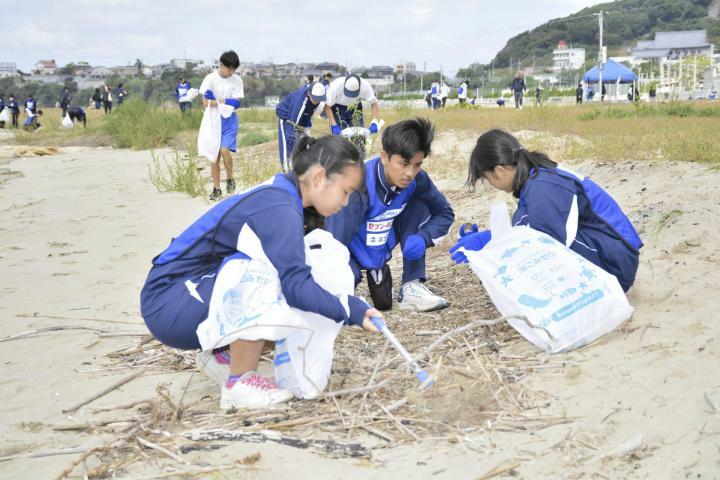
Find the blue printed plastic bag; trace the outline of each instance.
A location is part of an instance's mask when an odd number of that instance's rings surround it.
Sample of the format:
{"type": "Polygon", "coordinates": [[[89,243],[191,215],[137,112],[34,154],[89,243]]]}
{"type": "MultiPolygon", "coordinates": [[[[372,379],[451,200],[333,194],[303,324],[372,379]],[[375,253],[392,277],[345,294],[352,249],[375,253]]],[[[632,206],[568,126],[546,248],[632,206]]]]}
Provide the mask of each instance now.
{"type": "Polygon", "coordinates": [[[526,339],[548,353],[566,352],[590,343],[618,326],[631,317],[633,310],[617,280],[614,276],[588,261],[548,235],[525,226],[510,227],[506,206],[493,206],[492,239],[481,251],[465,251],[469,265],[481,280],[496,308],[505,316],[524,316],[527,321],[512,319],[508,322],[526,339]]]}

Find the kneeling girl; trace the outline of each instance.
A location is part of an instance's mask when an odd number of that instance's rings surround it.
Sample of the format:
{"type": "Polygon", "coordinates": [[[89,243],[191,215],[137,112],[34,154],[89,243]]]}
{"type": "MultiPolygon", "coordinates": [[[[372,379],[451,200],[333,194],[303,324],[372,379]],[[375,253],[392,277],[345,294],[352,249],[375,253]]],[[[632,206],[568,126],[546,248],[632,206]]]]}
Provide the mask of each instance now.
{"type": "MultiPolygon", "coordinates": [[[[356,148],[343,137],[327,136],[316,139],[301,137],[293,154],[293,173],[277,175],[269,181],[240,194],[231,196],[212,208],[170,243],[169,247],[155,258],[141,294],[141,312],[149,330],[160,341],[169,346],[182,349],[201,349],[197,327],[208,318],[210,301],[218,274],[231,259],[250,258],[244,251],[240,236],[244,227],[249,227],[260,242],[263,252],[277,272],[281,291],[288,306],[315,313],[345,324],[362,326],[365,330],[376,331],[369,317],[382,315],[355,296],[339,298],[320,287],[311,275],[311,268],[306,264],[304,236],[311,222],[307,221],[331,215],[347,205],[350,194],[361,186],[363,175],[363,166],[356,148]]],[[[230,342],[228,349],[206,352],[207,369],[229,373],[222,383],[221,407],[230,408],[235,406],[260,407],[288,400],[293,395],[255,372],[265,340],[237,340],[230,342]]]]}

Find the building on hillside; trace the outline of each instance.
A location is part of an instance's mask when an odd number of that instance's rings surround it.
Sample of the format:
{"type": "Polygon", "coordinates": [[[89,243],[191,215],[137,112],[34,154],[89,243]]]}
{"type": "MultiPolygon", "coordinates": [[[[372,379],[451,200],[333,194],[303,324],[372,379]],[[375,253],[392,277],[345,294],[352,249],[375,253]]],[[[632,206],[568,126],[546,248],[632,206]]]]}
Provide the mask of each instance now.
{"type": "Polygon", "coordinates": [[[0,62],[0,78],[7,77],[15,77],[19,76],[16,63],[14,62],[0,62]]]}
{"type": "Polygon", "coordinates": [[[272,77],[274,73],[274,65],[271,63],[260,63],[256,64],[254,70],[257,76],[262,77],[272,77]]]}
{"type": "Polygon", "coordinates": [[[47,84],[61,84],[67,81],[72,81],[72,76],[65,77],[58,75],[52,74],[41,74],[35,73],[28,76],[27,79],[28,81],[33,82],[47,84]]]}
{"type": "Polygon", "coordinates": [[[92,80],[103,80],[113,75],[114,72],[110,69],[106,67],[102,66],[96,66],[91,69],[89,73],[89,78],[92,80]]]}
{"type": "Polygon", "coordinates": [[[553,50],[553,69],[556,71],[581,69],[584,65],[586,56],[584,48],[572,48],[568,47],[565,41],[561,40],[558,44],[557,48],[553,50]]]}
{"type": "Polygon", "coordinates": [[[416,64],[412,62],[398,62],[394,67],[394,74],[401,76],[405,74],[410,74],[416,72],[416,64]]]}
{"type": "Polygon", "coordinates": [[[301,74],[301,70],[300,66],[294,63],[289,63],[285,64],[278,64],[274,65],[274,75],[278,78],[298,78],[301,74]]]}
{"type": "Polygon", "coordinates": [[[74,71],[74,76],[82,78],[89,77],[91,70],[92,72],[92,67],[89,63],[84,61],[81,61],[75,64],[74,71]]]}
{"type": "Polygon", "coordinates": [[[57,65],[54,59],[49,60],[41,60],[36,63],[34,68],[31,72],[41,75],[53,75],[57,69],[57,65]]]}
{"type": "Polygon", "coordinates": [[[669,60],[676,60],[693,55],[710,55],[711,51],[711,45],[707,38],[707,34],[706,30],[691,30],[689,31],[656,32],[654,40],[638,41],[636,45],[632,50],[632,57],[637,61],[645,61],[654,59],[669,60]]]}
{"type": "Polygon", "coordinates": [[[112,67],[111,70],[117,75],[121,77],[133,77],[137,76],[138,70],[135,65],[127,65],[129,66],[124,66],[112,67]]]}
{"type": "Polygon", "coordinates": [[[341,65],[337,63],[331,62],[323,62],[315,65],[315,69],[322,71],[336,72],[338,75],[336,76],[343,76],[347,71],[347,69],[341,65]]]}
{"type": "Polygon", "coordinates": [[[184,58],[182,59],[171,59],[170,62],[173,66],[180,70],[191,69],[196,65],[202,63],[202,61],[184,58]]]}

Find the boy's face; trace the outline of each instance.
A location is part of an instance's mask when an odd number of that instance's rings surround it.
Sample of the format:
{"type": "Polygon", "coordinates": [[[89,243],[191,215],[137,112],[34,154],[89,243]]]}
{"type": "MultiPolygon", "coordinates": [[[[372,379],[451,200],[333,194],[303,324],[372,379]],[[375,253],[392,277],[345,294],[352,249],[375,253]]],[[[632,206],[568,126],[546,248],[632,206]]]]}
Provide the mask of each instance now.
{"type": "Polygon", "coordinates": [[[236,70],[236,69],[227,66],[221,63],[218,69],[218,71],[219,75],[223,78],[227,78],[234,74],[236,70]]]}
{"type": "Polygon", "coordinates": [[[424,152],[418,151],[408,160],[398,154],[394,154],[390,156],[383,150],[381,153],[381,159],[384,169],[386,179],[391,186],[402,188],[407,188],[417,175],[421,169],[424,159],[424,152]]]}

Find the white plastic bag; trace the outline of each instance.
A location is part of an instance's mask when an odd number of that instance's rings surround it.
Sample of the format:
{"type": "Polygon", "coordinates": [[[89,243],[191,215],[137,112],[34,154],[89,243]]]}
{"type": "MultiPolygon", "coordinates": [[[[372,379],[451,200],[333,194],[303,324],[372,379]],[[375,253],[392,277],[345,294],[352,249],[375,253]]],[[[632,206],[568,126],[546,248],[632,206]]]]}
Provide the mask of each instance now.
{"type": "Polygon", "coordinates": [[[197,97],[200,91],[196,88],[190,88],[186,93],[186,94],[179,97],[178,100],[180,102],[189,102],[193,101],[193,99],[197,97]]]}
{"type": "MultiPolygon", "coordinates": [[[[275,381],[282,388],[292,391],[296,397],[307,399],[317,398],[327,386],[331,371],[333,356],[334,342],[341,328],[340,324],[326,317],[316,314],[293,309],[303,318],[306,329],[297,330],[283,340],[276,342],[275,361],[275,381]]],[[[306,261],[312,268],[312,275],[316,282],[326,290],[344,300],[354,292],[354,277],[349,266],[349,253],[346,247],[336,240],[329,232],[318,229],[305,236],[305,245],[306,261]]]]}
{"type": "Polygon", "coordinates": [[[525,226],[510,228],[506,208],[503,204],[505,216],[499,215],[497,206],[493,208],[492,240],[480,251],[465,251],[470,266],[481,280],[495,306],[503,316],[523,316],[528,320],[510,319],[509,323],[526,339],[548,353],[566,352],[590,343],[618,326],[632,315],[633,310],[615,277],[582,257],[548,235],[525,226]]]}
{"type": "Polygon", "coordinates": [[[209,303],[208,318],[198,326],[197,335],[203,351],[226,346],[238,339],[251,340],[267,339],[272,340],[284,338],[303,326],[301,318],[288,306],[282,293],[278,273],[263,251],[259,239],[249,225],[244,225],[238,239],[238,248],[251,258],[230,260],[225,263],[218,274],[209,303]]]}
{"type": "Polygon", "coordinates": [[[74,126],[74,124],[69,115],[69,114],[65,113],[67,114],[63,117],[62,123],[62,127],[67,128],[73,128],[74,126]]]}
{"type": "MultiPolygon", "coordinates": [[[[276,340],[275,378],[280,387],[290,389],[298,398],[313,398],[319,396],[326,386],[330,375],[334,342],[341,325],[326,317],[289,307],[282,292],[277,271],[264,253],[260,241],[250,227],[245,224],[239,236],[237,247],[252,259],[235,259],[227,261],[218,274],[210,300],[208,318],[198,326],[197,335],[203,351],[227,345],[238,339],[251,340],[276,340]]],[[[354,278],[349,265],[349,253],[346,247],[334,239],[328,231],[316,229],[305,237],[306,261],[311,268],[313,277],[321,286],[339,297],[347,311],[347,295],[352,295],[354,288],[354,278]]]]}
{"type": "Polygon", "coordinates": [[[220,112],[218,108],[208,106],[205,109],[199,130],[197,143],[198,155],[206,157],[211,162],[215,162],[219,153],[221,142],[222,129],[220,112]]]}
{"type": "Polygon", "coordinates": [[[0,122],[8,122],[10,117],[9,114],[9,110],[6,106],[0,113],[0,122]]]}

